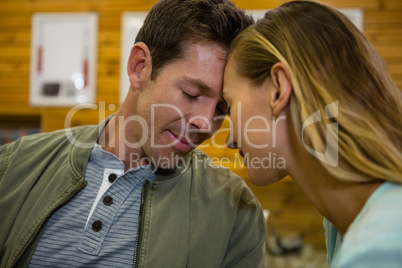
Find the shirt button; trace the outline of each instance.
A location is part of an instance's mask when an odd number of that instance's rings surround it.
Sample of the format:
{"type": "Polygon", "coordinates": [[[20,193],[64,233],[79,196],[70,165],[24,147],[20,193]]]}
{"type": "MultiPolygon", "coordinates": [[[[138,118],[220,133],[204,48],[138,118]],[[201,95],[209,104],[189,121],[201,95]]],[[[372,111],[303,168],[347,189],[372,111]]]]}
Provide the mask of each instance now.
{"type": "Polygon", "coordinates": [[[93,231],[98,232],[102,229],[102,225],[101,221],[94,221],[92,225],[92,227],[93,231]]]}
{"type": "Polygon", "coordinates": [[[105,196],[103,199],[103,201],[104,205],[109,206],[113,204],[113,198],[110,196],[105,196]]]}
{"type": "Polygon", "coordinates": [[[117,175],[115,174],[110,174],[108,178],[109,182],[112,183],[117,179],[117,175]]]}

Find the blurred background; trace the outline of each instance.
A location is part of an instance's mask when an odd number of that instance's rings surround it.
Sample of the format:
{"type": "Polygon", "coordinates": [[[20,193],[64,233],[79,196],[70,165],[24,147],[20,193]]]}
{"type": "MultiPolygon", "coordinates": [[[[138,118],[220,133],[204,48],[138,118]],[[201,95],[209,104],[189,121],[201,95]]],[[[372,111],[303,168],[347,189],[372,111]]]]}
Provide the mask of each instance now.
{"type": "MultiPolygon", "coordinates": [[[[69,113],[69,126],[76,126],[86,124],[96,124],[117,109],[120,103],[121,71],[126,62],[122,62],[122,15],[128,11],[147,11],[157,2],[153,0],[20,0],[0,0],[0,144],[7,143],[21,136],[38,132],[47,132],[64,128],[67,114],[69,113]],[[58,106],[53,108],[51,101],[44,105],[30,103],[30,80],[33,33],[32,16],[39,12],[43,13],[58,12],[93,12],[97,14],[96,43],[96,63],[94,73],[95,78],[93,102],[97,105],[85,109],[80,108],[71,113],[71,107],[58,106]]],[[[227,132],[222,130],[210,141],[205,142],[203,150],[212,157],[215,163],[228,167],[241,176],[250,186],[266,211],[268,228],[267,247],[267,263],[269,267],[327,267],[325,261],[325,240],[321,216],[288,177],[275,184],[264,187],[256,187],[249,183],[246,169],[240,163],[238,153],[223,147],[227,132]],[[224,161],[219,159],[230,159],[224,161]]],[[[362,28],[364,33],[385,60],[390,72],[398,87],[402,89],[402,0],[323,0],[322,2],[341,9],[359,9],[362,13],[362,28]]],[[[278,0],[233,0],[239,7],[248,10],[265,10],[276,7],[286,1],[278,0]]],[[[228,128],[228,122],[225,122],[222,128],[228,128]]]]}

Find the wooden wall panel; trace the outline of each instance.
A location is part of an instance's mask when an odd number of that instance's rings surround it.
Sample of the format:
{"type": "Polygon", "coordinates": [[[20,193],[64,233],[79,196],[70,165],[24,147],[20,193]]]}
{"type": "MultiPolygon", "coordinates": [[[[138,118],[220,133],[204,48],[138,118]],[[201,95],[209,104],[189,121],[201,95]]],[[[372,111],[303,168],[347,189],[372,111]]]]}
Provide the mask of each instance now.
{"type": "Polygon", "coordinates": [[[380,5],[379,9],[382,10],[401,10],[402,8],[402,1],[400,0],[382,0],[384,1],[380,1],[380,5]]]}
{"type": "MultiPolygon", "coordinates": [[[[31,38],[31,16],[36,12],[69,12],[92,11],[97,12],[99,17],[97,82],[97,101],[106,107],[110,104],[118,105],[119,92],[120,52],[120,41],[121,13],[127,11],[145,11],[150,9],[157,1],[143,0],[72,0],[68,1],[58,0],[0,0],[0,115],[10,116],[33,115],[40,116],[42,131],[48,131],[63,128],[68,109],[38,108],[29,107],[28,101],[29,91],[30,46],[31,38]]],[[[210,146],[203,150],[218,160],[226,158],[231,162],[221,162],[245,179],[257,196],[265,209],[269,209],[271,213],[268,223],[270,229],[283,234],[294,232],[305,233],[306,241],[318,248],[324,248],[324,236],[322,228],[322,218],[289,178],[267,187],[255,187],[249,182],[246,169],[233,160],[237,159],[234,151],[210,146]]],[[[364,12],[364,33],[384,58],[397,85],[402,89],[402,0],[323,0],[322,2],[341,8],[362,8],[364,12]]],[[[92,124],[97,122],[113,111],[81,110],[73,116],[72,125],[92,124]]],[[[239,7],[247,9],[264,9],[273,8],[285,2],[284,0],[233,0],[239,7]]],[[[227,133],[221,132],[212,140],[223,147],[227,133]]]]}

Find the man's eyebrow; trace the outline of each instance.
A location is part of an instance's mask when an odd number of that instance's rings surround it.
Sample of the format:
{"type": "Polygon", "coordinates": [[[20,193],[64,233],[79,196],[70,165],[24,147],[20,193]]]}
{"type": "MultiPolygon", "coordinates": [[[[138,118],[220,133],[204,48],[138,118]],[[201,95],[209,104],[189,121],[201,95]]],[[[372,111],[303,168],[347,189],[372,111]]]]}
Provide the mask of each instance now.
{"type": "Polygon", "coordinates": [[[208,95],[214,96],[216,95],[214,91],[207,85],[202,81],[198,79],[189,78],[185,78],[185,80],[193,84],[197,87],[202,91],[208,95]]]}

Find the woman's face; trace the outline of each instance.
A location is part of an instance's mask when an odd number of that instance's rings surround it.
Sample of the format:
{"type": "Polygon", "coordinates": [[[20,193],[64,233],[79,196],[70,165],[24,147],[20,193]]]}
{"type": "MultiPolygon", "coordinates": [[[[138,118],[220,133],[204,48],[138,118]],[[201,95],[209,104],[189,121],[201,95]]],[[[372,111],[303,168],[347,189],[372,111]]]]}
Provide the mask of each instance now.
{"type": "Polygon", "coordinates": [[[269,76],[261,85],[255,85],[250,79],[239,76],[236,67],[235,59],[230,59],[225,70],[223,95],[230,109],[231,128],[226,141],[228,147],[232,149],[238,149],[243,158],[244,163],[248,170],[249,177],[252,183],[256,185],[267,185],[275,182],[281,179],[285,176],[284,171],[286,167],[285,159],[280,155],[281,151],[280,144],[284,134],[279,132],[285,122],[284,118],[274,118],[270,104],[270,88],[274,86],[269,76]]]}

